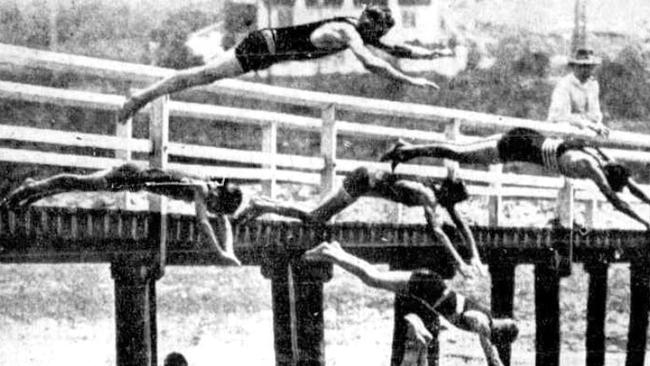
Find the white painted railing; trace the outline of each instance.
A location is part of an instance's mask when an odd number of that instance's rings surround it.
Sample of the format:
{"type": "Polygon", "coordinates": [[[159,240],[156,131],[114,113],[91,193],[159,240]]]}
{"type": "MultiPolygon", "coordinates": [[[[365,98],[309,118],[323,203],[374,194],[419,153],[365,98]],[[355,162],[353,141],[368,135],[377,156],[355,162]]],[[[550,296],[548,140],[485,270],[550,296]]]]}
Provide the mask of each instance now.
{"type": "MultiPolygon", "coordinates": [[[[567,126],[522,119],[415,104],[298,90],[234,80],[223,80],[201,89],[216,93],[310,107],[320,111],[320,118],[308,117],[277,112],[172,101],[162,98],[144,110],[151,115],[150,140],[133,139],[130,123],[116,125],[116,136],[111,136],[0,125],[0,139],[36,142],[58,145],[91,147],[115,151],[116,158],[103,158],[29,150],[0,148],[0,160],[5,161],[102,169],[130,160],[133,151],[157,156],[164,166],[206,175],[222,176],[248,180],[266,181],[270,193],[276,181],[322,185],[326,190],[336,185],[337,173],[346,173],[361,165],[388,168],[386,163],[337,159],[336,144],[338,136],[351,136],[378,139],[407,138],[425,142],[442,141],[452,138],[458,141],[471,141],[481,137],[460,134],[460,126],[472,126],[495,132],[502,132],[516,126],[533,128],[557,136],[580,136],[591,140],[595,137],[567,126]],[[168,129],[170,115],[176,117],[189,117],[206,121],[219,120],[261,127],[263,133],[259,151],[246,151],[168,141],[166,134],[156,132],[168,129]],[[410,118],[447,125],[446,133],[388,127],[336,120],[337,110],[410,118]],[[321,156],[303,156],[276,153],[278,127],[321,133],[321,156]],[[166,154],[254,165],[247,168],[166,163],[166,154]]],[[[173,70],[36,50],[0,44],[0,65],[22,68],[38,67],[60,72],[71,72],[126,81],[150,82],[170,74],[173,70]]],[[[562,178],[502,173],[501,167],[494,167],[487,171],[460,169],[459,176],[470,182],[470,193],[490,196],[495,218],[492,223],[498,224],[500,197],[555,198],[563,183],[562,178]]],[[[25,101],[116,112],[124,101],[124,96],[53,88],[0,81],[0,99],[25,101]]],[[[650,162],[650,140],[650,136],[620,131],[612,131],[609,140],[600,142],[610,147],[606,151],[615,158],[626,161],[650,162]]],[[[448,173],[445,167],[404,164],[399,167],[399,173],[441,177],[448,173]]],[[[603,199],[591,182],[577,182],[576,199],[591,201],[603,199]]]]}

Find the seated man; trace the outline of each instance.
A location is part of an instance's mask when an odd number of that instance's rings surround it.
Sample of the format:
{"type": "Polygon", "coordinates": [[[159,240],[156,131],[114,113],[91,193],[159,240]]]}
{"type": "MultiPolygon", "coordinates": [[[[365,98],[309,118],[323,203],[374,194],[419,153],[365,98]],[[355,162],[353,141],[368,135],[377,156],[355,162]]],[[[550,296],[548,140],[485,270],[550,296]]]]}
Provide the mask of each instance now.
{"type": "Polygon", "coordinates": [[[242,200],[241,190],[235,185],[225,180],[221,181],[203,178],[177,171],[153,169],[144,169],[129,163],[120,166],[86,175],[68,174],[60,174],[37,181],[29,179],[0,201],[0,207],[15,208],[24,207],[42,198],[60,193],[74,191],[143,191],[166,196],[176,199],[195,203],[196,215],[202,231],[209,239],[211,246],[217,253],[223,264],[234,265],[240,264],[233,251],[233,234],[229,219],[225,216],[235,212],[242,200]],[[216,214],[218,239],[209,221],[208,211],[216,214]]]}
{"type": "Polygon", "coordinates": [[[234,223],[242,223],[266,213],[274,213],[279,215],[297,218],[305,222],[317,223],[325,223],[336,214],[352,204],[361,196],[376,197],[390,200],[410,206],[423,206],[429,230],[443,243],[453,257],[461,273],[466,276],[471,276],[473,271],[478,271],[482,276],[487,275],[487,271],[481,260],[476,244],[470,229],[460,217],[455,207],[457,203],[467,199],[467,194],[464,184],[453,178],[447,178],[437,187],[432,178],[418,177],[409,178],[384,171],[361,167],[356,169],[344,179],[342,187],[324,200],[320,205],[311,211],[306,210],[292,203],[280,202],[264,198],[255,198],[241,211],[235,214],[234,223]],[[448,212],[452,220],[460,232],[464,242],[470,247],[472,257],[470,261],[471,267],[467,266],[441,227],[440,221],[436,219],[435,208],[439,204],[443,206],[448,212]]]}
{"type": "Polygon", "coordinates": [[[221,79],[236,77],[251,71],[263,70],[279,62],[311,60],[338,53],[350,49],[367,70],[384,77],[414,85],[439,89],[434,82],[418,77],[408,76],[371,52],[370,47],[395,57],[418,59],[428,59],[453,55],[450,49],[438,49],[430,50],[405,44],[388,44],[382,39],[395,23],[390,8],[373,5],[365,8],[359,18],[339,17],[321,20],[316,22],[281,28],[267,28],[251,32],[233,49],[227,51],[206,65],[179,71],[142,91],[128,99],[119,113],[119,121],[126,120],[151,101],[163,95],[214,82],[221,79]]]}
{"type": "MultiPolygon", "coordinates": [[[[365,261],[348,253],[336,242],[325,242],[305,253],[303,258],[308,261],[322,261],[335,264],[356,276],[367,285],[376,288],[387,290],[413,299],[421,303],[423,307],[442,316],[455,326],[461,329],[478,334],[482,348],[489,365],[496,366],[503,366],[494,343],[512,343],[518,334],[518,328],[512,319],[493,319],[489,311],[477,303],[449,289],[441,277],[436,273],[428,270],[406,271],[379,271],[376,267],[365,261]]],[[[418,343],[428,343],[426,334],[421,327],[411,321],[409,326],[416,335],[414,340],[418,343]]],[[[422,347],[415,346],[417,353],[410,352],[407,343],[405,360],[421,360],[422,347]]],[[[409,365],[418,366],[423,364],[409,361],[409,365]]],[[[418,314],[418,318],[425,318],[424,314],[418,314]]]]}
{"type": "Polygon", "coordinates": [[[514,128],[506,133],[492,136],[479,141],[463,144],[448,142],[420,145],[413,145],[400,141],[390,150],[381,157],[381,161],[391,161],[393,170],[400,163],[419,157],[431,157],[455,160],[460,163],[486,165],[514,162],[525,162],[539,165],[564,175],[569,178],[588,179],[594,182],[612,205],[617,209],[650,229],[650,223],[633,211],[628,203],[622,200],[617,194],[627,187],[631,193],[644,202],[650,204],[650,199],[630,176],[629,170],[607,156],[597,147],[591,146],[585,141],[576,139],[566,140],[545,137],[537,131],[526,128],[514,128]]]}

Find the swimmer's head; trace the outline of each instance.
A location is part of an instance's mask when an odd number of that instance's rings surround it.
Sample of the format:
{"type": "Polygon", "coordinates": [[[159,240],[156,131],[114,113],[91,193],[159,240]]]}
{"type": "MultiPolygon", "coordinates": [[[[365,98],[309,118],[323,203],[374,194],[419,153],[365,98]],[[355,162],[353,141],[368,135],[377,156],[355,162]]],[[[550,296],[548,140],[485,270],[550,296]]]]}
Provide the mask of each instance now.
{"type": "Polygon", "coordinates": [[[206,204],[207,204],[209,210],[214,213],[227,214],[233,214],[241,204],[243,199],[243,195],[241,189],[235,184],[226,179],[225,178],[222,182],[211,187],[209,191],[206,204]]]}
{"type": "Polygon", "coordinates": [[[390,9],[386,6],[374,5],[370,5],[365,8],[359,18],[357,29],[365,41],[375,41],[383,36],[394,26],[395,22],[390,9]]]}

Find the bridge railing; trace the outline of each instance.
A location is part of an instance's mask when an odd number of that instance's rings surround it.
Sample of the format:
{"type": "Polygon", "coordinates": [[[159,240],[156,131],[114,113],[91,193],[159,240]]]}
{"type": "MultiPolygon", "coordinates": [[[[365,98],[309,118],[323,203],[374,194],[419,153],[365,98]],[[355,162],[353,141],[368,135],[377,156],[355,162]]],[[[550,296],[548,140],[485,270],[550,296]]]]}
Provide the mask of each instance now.
{"type": "MultiPolygon", "coordinates": [[[[239,179],[263,181],[266,193],[274,196],[276,181],[321,185],[325,191],[331,189],[341,176],[361,165],[383,167],[388,165],[375,162],[337,159],[336,145],[338,136],[352,136],[379,139],[410,138],[425,142],[442,141],[451,138],[460,141],[471,141],[480,137],[460,134],[461,127],[471,126],[495,132],[502,132],[515,126],[529,127],[560,136],[578,136],[589,139],[595,138],[568,126],[438,107],[298,90],[234,80],[223,80],[201,89],[217,93],[310,107],[320,111],[321,118],[317,118],[278,112],[162,100],[158,110],[165,112],[156,114],[165,120],[149,121],[165,130],[169,128],[169,116],[189,117],[204,120],[222,120],[240,124],[259,126],[263,130],[259,151],[229,149],[168,141],[165,134],[150,134],[166,139],[155,142],[132,138],[131,121],[124,124],[116,123],[116,137],[18,127],[0,126],[0,138],[72,146],[83,146],[115,150],[115,159],[26,150],[2,149],[1,159],[7,161],[72,166],[96,169],[106,168],[130,159],[133,152],[152,152],[157,149],[166,166],[196,173],[230,177],[239,179]],[[336,111],[349,111],[412,118],[445,125],[445,133],[388,127],[338,120],[336,111]],[[321,133],[321,156],[302,156],[277,153],[277,135],[279,127],[321,133]],[[215,159],[231,163],[252,164],[257,167],[251,168],[166,163],[168,154],[187,157],[215,159]]],[[[58,72],[69,72],[124,81],[129,85],[134,82],[151,82],[172,73],[169,69],[56,53],[0,44],[0,61],[13,67],[42,68],[58,72]]],[[[470,183],[469,194],[489,196],[489,223],[499,225],[502,216],[501,203],[504,197],[535,199],[555,199],[564,182],[561,178],[503,173],[501,166],[493,166],[487,171],[462,169],[458,175],[470,183]]],[[[110,111],[116,111],[124,101],[123,96],[4,82],[0,82],[0,98],[110,111]]],[[[615,158],[626,161],[650,162],[650,140],[648,136],[613,130],[608,141],[598,141],[609,146],[607,152],[615,158]]],[[[573,210],[573,198],[587,202],[587,222],[593,222],[593,210],[603,198],[591,182],[575,182],[576,193],[560,203],[565,211],[573,210]]],[[[445,167],[404,164],[399,167],[401,173],[439,177],[447,175],[445,167]]],[[[633,202],[635,198],[628,195],[624,198],[633,202]]],[[[136,163],[147,164],[144,160],[136,163]]]]}
{"type": "MultiPolygon", "coordinates": [[[[217,119],[234,123],[258,126],[263,130],[259,151],[240,150],[198,145],[166,140],[156,142],[132,138],[130,123],[116,125],[116,136],[110,136],[0,125],[0,138],[60,145],[93,147],[117,151],[115,159],[27,150],[1,149],[0,159],[8,161],[71,166],[98,169],[109,167],[131,158],[131,152],[153,152],[157,147],[161,156],[173,155],[186,157],[214,159],[231,163],[254,164],[255,168],[214,166],[168,163],[167,166],[191,172],[266,182],[267,193],[273,195],[276,181],[321,185],[325,191],[331,189],[342,175],[362,165],[387,168],[387,164],[337,158],[336,144],[338,136],[352,136],[379,139],[410,138],[425,142],[444,141],[450,138],[461,142],[474,140],[481,137],[460,134],[461,127],[470,126],[497,133],[516,126],[533,128],[556,136],[578,136],[592,140],[597,138],[568,126],[433,106],[306,91],[233,80],[223,80],[200,89],[216,93],[310,107],[320,111],[320,118],[269,111],[162,100],[160,106],[165,112],[158,115],[165,120],[151,121],[164,130],[169,128],[169,116],[213,120],[217,119]],[[336,111],[348,111],[417,119],[445,126],[445,133],[430,131],[389,127],[338,120],[336,111]],[[277,129],[281,128],[321,133],[321,156],[303,156],[277,153],[277,129]]],[[[172,73],[169,69],[42,51],[0,44],[0,62],[15,67],[42,68],[59,72],[69,72],[131,82],[151,82],[172,73]]],[[[502,173],[501,166],[494,166],[488,171],[461,169],[458,176],[470,182],[470,194],[490,196],[494,219],[499,217],[499,202],[504,197],[554,199],[565,181],[556,177],[502,173]]],[[[124,96],[5,82],[0,82],[0,98],[116,112],[124,100],[124,96]]],[[[597,140],[609,147],[605,151],[615,158],[625,161],[650,162],[650,136],[613,130],[608,140],[597,140]]],[[[591,182],[575,182],[576,199],[586,201],[590,208],[603,199],[591,182]]],[[[445,167],[404,164],[399,167],[399,173],[440,177],[447,175],[445,167]]],[[[629,194],[626,199],[636,201],[629,194]]]]}

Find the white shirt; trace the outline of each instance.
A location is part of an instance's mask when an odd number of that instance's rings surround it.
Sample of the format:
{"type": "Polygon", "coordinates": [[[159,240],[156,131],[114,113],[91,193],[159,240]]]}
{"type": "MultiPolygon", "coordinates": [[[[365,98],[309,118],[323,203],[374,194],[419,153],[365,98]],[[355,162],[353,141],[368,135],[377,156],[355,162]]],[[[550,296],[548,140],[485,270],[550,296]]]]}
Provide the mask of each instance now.
{"type": "Polygon", "coordinates": [[[547,120],[551,122],[575,124],[571,121],[582,120],[586,120],[591,123],[600,124],[603,118],[599,102],[599,84],[592,76],[584,83],[580,82],[572,72],[561,79],[555,87],[552,96],[547,120]]]}

